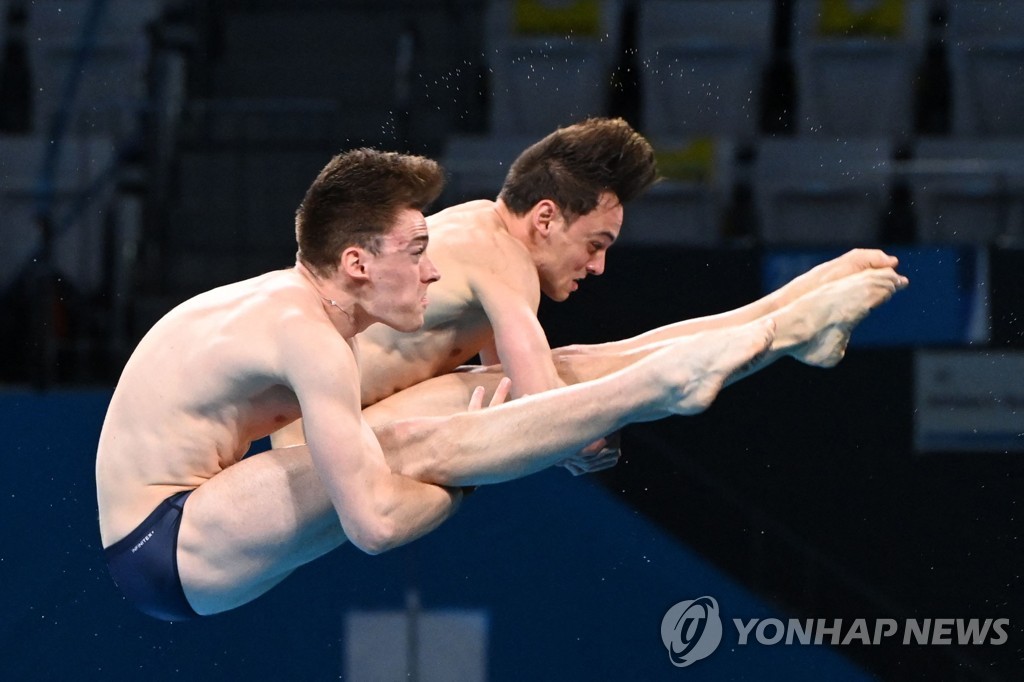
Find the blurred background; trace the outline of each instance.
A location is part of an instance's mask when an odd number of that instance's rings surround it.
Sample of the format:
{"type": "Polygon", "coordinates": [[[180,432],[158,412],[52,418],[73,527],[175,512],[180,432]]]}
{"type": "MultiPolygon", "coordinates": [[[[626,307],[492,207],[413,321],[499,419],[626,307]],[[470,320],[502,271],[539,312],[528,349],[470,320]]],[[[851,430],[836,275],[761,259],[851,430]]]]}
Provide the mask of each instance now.
{"type": "Polygon", "coordinates": [[[873,679],[1014,680],[1024,674],[1024,613],[1019,509],[1024,467],[1024,1],[997,0],[0,0],[0,429],[11,437],[2,501],[0,651],[13,679],[149,677],[363,679],[873,679]],[[542,304],[541,317],[553,345],[610,341],[670,322],[738,307],[852,246],[880,246],[898,255],[912,286],[862,324],[842,365],[827,372],[784,361],[727,391],[707,414],[626,429],[623,460],[610,472],[574,480],[561,470],[479,492],[454,520],[425,540],[375,559],[343,548],[243,610],[191,625],[162,625],[133,612],[114,591],[100,556],[92,474],[95,444],[110,391],[137,340],[171,307],[202,290],[294,263],[293,214],[306,188],[333,153],[361,146],[424,154],[442,161],[450,181],[435,209],[472,198],[494,198],[511,160],[540,136],[590,115],[622,116],[654,143],[664,181],[627,208],[624,229],[603,277],[591,280],[565,305],[542,304]],[[723,618],[1008,618],[1007,642],[951,645],[727,646],[683,672],[672,667],[660,639],[660,619],[673,603],[705,594],[722,601],[723,618]]]}

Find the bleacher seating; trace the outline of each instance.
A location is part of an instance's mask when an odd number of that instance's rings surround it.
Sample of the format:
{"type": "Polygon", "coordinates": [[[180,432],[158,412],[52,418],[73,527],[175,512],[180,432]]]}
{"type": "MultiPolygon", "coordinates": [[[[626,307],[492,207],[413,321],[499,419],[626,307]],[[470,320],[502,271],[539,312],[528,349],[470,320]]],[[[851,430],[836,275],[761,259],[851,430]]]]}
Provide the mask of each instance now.
{"type": "MultiPolygon", "coordinates": [[[[129,110],[142,99],[145,93],[145,73],[148,47],[146,26],[158,16],[162,4],[160,0],[108,0],[99,18],[89,60],[81,69],[71,117],[71,131],[123,133],[125,124],[124,110],[129,110]]],[[[63,102],[69,76],[78,63],[86,22],[92,3],[85,0],[37,0],[29,6],[27,37],[34,78],[35,131],[47,131],[63,102]]]]}
{"type": "MultiPolygon", "coordinates": [[[[181,183],[158,186],[159,206],[148,205],[140,252],[156,254],[141,267],[147,290],[162,287],[192,291],[291,262],[291,216],[305,186],[332,153],[364,144],[439,157],[450,179],[438,206],[497,195],[512,159],[539,137],[588,115],[624,115],[655,144],[664,181],[627,207],[621,244],[713,248],[752,234],[763,245],[866,245],[888,238],[975,245],[1024,243],[1024,190],[1016,166],[1024,148],[1024,3],[1002,0],[523,0],[406,2],[393,12],[369,2],[236,0],[173,21],[174,38],[165,46],[149,23],[167,20],[167,0],[108,0],[80,81],[53,196],[56,221],[75,225],[56,238],[55,266],[78,290],[96,291],[104,277],[104,241],[113,230],[106,207],[120,205],[113,175],[82,216],[70,217],[86,189],[124,150],[123,141],[139,128],[138,106],[168,65],[159,58],[173,53],[174,104],[159,108],[157,139],[135,146],[161,158],[161,176],[181,183]],[[771,126],[762,96],[791,56],[795,74],[795,128],[771,126]],[[950,105],[926,125],[913,104],[932,101],[950,105]],[[936,73],[950,83],[932,100],[923,97],[936,73]],[[215,20],[204,32],[187,33],[195,16],[215,20]],[[640,100],[624,106],[636,75],[640,100]],[[752,150],[752,165],[737,160],[736,149],[752,150]]],[[[90,0],[33,0],[24,29],[33,84],[33,130],[0,140],[0,221],[6,245],[0,251],[0,291],[12,283],[41,244],[35,215],[44,143],[78,54],[90,0]]],[[[153,180],[147,161],[137,161],[140,185],[153,180]]],[[[0,0],[1,17],[13,0],[0,0]]],[[[136,188],[138,202],[152,198],[136,188]]]]}
{"type": "Polygon", "coordinates": [[[11,0],[0,0],[0,50],[6,45],[7,35],[7,28],[8,8],[11,0]]]}
{"type": "Polygon", "coordinates": [[[487,48],[486,56],[491,78],[490,130],[497,134],[546,134],[558,126],[569,124],[587,116],[607,113],[610,77],[620,46],[620,3],[613,0],[574,0],[570,2],[546,2],[542,0],[494,0],[489,7],[485,28],[487,48]]]}
{"type": "Polygon", "coordinates": [[[922,59],[928,22],[927,0],[883,0],[865,3],[858,0],[803,0],[795,6],[794,54],[799,92],[798,132],[849,136],[882,135],[909,137],[913,132],[913,99],[915,75],[922,59]]]}
{"type": "MultiPolygon", "coordinates": [[[[103,216],[113,188],[108,184],[94,187],[95,181],[112,167],[115,152],[112,141],[105,137],[80,137],[66,140],[52,180],[52,219],[56,232],[53,244],[53,265],[67,280],[81,291],[93,292],[100,283],[104,243],[103,234],[103,216]],[[74,207],[87,197],[92,200],[87,211],[73,215],[74,207]]],[[[43,165],[48,142],[44,136],[0,136],[0,231],[4,240],[4,248],[0,249],[0,291],[10,285],[32,258],[38,255],[42,242],[42,233],[36,217],[39,204],[43,165]]]]}
{"type": "Polygon", "coordinates": [[[511,164],[524,149],[541,138],[534,135],[456,135],[449,138],[440,160],[447,176],[447,185],[442,200],[445,205],[475,199],[495,199],[511,164]]]}
{"type": "Polygon", "coordinates": [[[963,136],[1000,136],[1024,134],[1024,80],[1021,73],[1024,68],[1024,3],[995,0],[957,0],[949,4],[949,55],[953,86],[953,126],[956,133],[963,136]]]}
{"type": "Polygon", "coordinates": [[[814,137],[768,138],[760,141],[754,173],[754,191],[761,221],[761,239],[768,245],[869,245],[879,239],[879,220],[888,198],[887,192],[892,172],[890,142],[885,138],[830,138],[814,137]]]}
{"type": "Polygon", "coordinates": [[[927,243],[988,245],[1003,239],[1021,239],[1024,235],[1024,137],[974,139],[922,139],[917,142],[913,161],[906,165],[918,218],[918,239],[927,243]]]}
{"type": "Polygon", "coordinates": [[[774,3],[770,0],[648,0],[639,4],[640,13],[638,45],[642,66],[642,128],[649,135],[720,135],[748,138],[756,133],[761,96],[761,76],[771,49],[774,3]]]}
{"type": "Polygon", "coordinates": [[[651,139],[657,154],[659,170],[664,179],[626,207],[623,231],[619,240],[619,244],[697,247],[714,247],[722,242],[721,226],[724,211],[731,192],[735,145],[731,139],[708,137],[685,138],[662,136],[651,139]]]}

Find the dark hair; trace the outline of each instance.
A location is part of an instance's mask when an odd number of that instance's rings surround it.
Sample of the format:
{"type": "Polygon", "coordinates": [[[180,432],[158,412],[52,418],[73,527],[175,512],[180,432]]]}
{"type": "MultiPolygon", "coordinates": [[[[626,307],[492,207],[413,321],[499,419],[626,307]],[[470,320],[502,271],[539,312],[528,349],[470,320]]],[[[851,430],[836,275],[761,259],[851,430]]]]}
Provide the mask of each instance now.
{"type": "Polygon", "coordinates": [[[435,161],[422,157],[364,148],[341,153],[333,157],[310,186],[296,212],[296,237],[298,244],[298,258],[311,269],[321,275],[329,275],[336,267],[339,254],[349,246],[360,246],[374,253],[378,252],[381,237],[391,228],[399,210],[406,208],[423,210],[439,196],[444,184],[443,171],[435,161]]]}
{"type": "Polygon", "coordinates": [[[658,180],[654,151],[649,142],[622,119],[591,118],[579,123],[558,129],[522,152],[511,166],[499,196],[514,214],[523,215],[544,198],[554,201],[570,221],[597,208],[600,193],[607,191],[613,192],[622,203],[630,202],[658,180]]]}

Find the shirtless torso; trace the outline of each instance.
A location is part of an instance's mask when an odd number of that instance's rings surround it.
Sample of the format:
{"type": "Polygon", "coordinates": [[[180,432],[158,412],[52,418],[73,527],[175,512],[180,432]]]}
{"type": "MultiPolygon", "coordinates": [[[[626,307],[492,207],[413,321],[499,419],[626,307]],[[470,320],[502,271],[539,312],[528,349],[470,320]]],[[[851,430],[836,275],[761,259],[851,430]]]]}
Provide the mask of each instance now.
{"type": "Polygon", "coordinates": [[[513,216],[500,201],[474,201],[450,207],[427,218],[431,238],[430,255],[442,276],[432,287],[423,329],[406,335],[377,324],[360,335],[363,406],[367,406],[427,379],[448,373],[479,354],[484,365],[499,364],[512,381],[512,395],[532,394],[563,385],[550,358],[551,348],[536,316],[542,291],[555,300],[563,300],[578,288],[578,280],[603,271],[605,253],[617,237],[622,223],[622,208],[613,195],[605,193],[597,210],[568,224],[551,202],[544,202],[525,216],[513,216]],[[548,207],[555,213],[553,218],[542,217],[548,207]],[[539,231],[535,224],[547,220],[539,231]]]}
{"type": "Polygon", "coordinates": [[[414,333],[403,334],[383,325],[375,325],[359,335],[363,405],[367,406],[424,380],[450,372],[474,357],[488,344],[493,342],[493,329],[478,294],[480,273],[500,266],[526,273],[522,287],[538,291],[535,272],[532,284],[527,276],[533,267],[526,249],[504,229],[491,201],[478,201],[456,206],[427,217],[431,242],[429,255],[442,274],[441,280],[432,285],[423,328],[414,333]]]}
{"type": "MultiPolygon", "coordinates": [[[[251,443],[300,416],[299,400],[287,385],[283,367],[273,345],[258,340],[272,338],[284,323],[305,311],[327,320],[319,303],[296,270],[283,270],[219,288],[189,300],[168,314],[145,336],[125,368],[112,399],[98,446],[97,473],[101,535],[105,547],[129,532],[161,501],[174,492],[195,488],[243,458],[251,443]]],[[[333,351],[341,353],[346,345],[339,334],[333,351]]]]}
{"type": "MultiPolygon", "coordinates": [[[[375,347],[361,362],[357,335],[377,324],[407,333],[424,326],[428,287],[439,278],[428,251],[428,227],[420,208],[438,191],[439,172],[431,161],[362,149],[335,157],[313,184],[297,219],[301,261],[288,270],[277,271],[210,291],[181,304],[161,319],[140,342],[125,368],[112,397],[97,448],[96,464],[100,533],[111,572],[125,596],[146,613],[169,621],[216,613],[258,598],[298,567],[346,542],[376,554],[428,533],[456,511],[464,486],[498,483],[552,467],[602,436],[629,423],[705,410],[736,370],[765,354],[775,337],[774,321],[726,330],[711,342],[681,341],[640,360],[630,370],[588,384],[497,406],[505,397],[498,381],[492,410],[474,414],[482,398],[462,402],[460,390],[446,401],[453,406],[444,416],[424,417],[409,403],[388,423],[374,426],[361,408],[360,366],[375,365],[383,357],[375,347]],[[275,447],[255,457],[244,457],[251,442],[302,416],[306,439],[293,447],[275,447]],[[344,231],[375,210],[384,199],[349,187],[406,195],[409,205],[377,216],[376,233],[357,238],[344,231]],[[333,211],[349,211],[356,217],[339,222],[333,211]]],[[[548,230],[562,266],[544,268],[519,252],[531,249],[503,233],[500,213],[488,201],[451,212],[434,223],[443,243],[436,257],[443,262],[459,240],[482,256],[460,267],[449,265],[449,286],[429,291],[435,300],[427,331],[416,343],[401,343],[399,371],[374,380],[384,382],[385,391],[458,365],[476,353],[493,354],[487,328],[515,330],[515,318],[533,324],[540,289],[565,297],[596,260],[569,243],[570,229],[548,230]]],[[[437,396],[448,391],[442,379],[417,383],[433,403],[447,400],[437,396]]]]}
{"type": "Polygon", "coordinates": [[[378,499],[387,491],[416,487],[418,492],[403,492],[404,499],[445,497],[416,482],[396,479],[360,409],[356,335],[377,322],[411,330],[422,324],[428,288],[438,274],[425,252],[428,230],[421,213],[412,209],[399,213],[399,226],[386,235],[380,255],[352,246],[351,274],[341,266],[332,279],[318,278],[303,264],[205,292],[173,309],[147,333],[127,363],[111,401],[100,437],[96,467],[101,533],[104,547],[126,535],[159,503],[177,491],[201,489],[189,502],[195,507],[212,494],[208,485],[230,469],[236,476],[250,443],[303,416],[308,439],[307,457],[311,457],[332,498],[348,538],[372,550],[382,529],[378,499]]]}

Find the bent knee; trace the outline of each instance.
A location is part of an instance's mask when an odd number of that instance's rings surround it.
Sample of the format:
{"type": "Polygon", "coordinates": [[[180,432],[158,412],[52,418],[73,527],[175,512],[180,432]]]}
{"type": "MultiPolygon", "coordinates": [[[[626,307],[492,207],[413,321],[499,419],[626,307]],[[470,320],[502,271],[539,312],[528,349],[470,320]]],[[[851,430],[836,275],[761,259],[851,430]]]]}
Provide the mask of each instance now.
{"type": "Polygon", "coordinates": [[[187,600],[195,612],[201,616],[215,615],[244,605],[263,595],[281,582],[293,572],[286,569],[274,575],[264,575],[258,571],[256,575],[245,575],[239,571],[227,571],[201,562],[192,562],[179,555],[179,569],[182,587],[187,600]]]}

